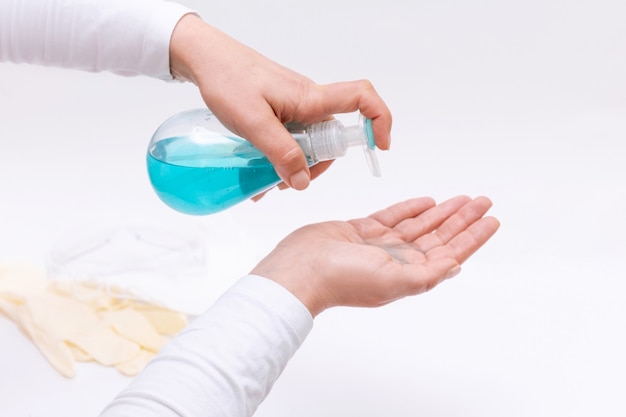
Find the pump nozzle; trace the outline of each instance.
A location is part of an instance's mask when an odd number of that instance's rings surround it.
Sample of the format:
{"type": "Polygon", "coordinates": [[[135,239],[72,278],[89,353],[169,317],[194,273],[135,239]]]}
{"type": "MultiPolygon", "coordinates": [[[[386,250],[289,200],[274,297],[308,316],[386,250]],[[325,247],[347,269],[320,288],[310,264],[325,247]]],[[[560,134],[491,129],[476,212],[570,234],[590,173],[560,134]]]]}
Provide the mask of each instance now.
{"type": "Polygon", "coordinates": [[[362,142],[365,157],[371,172],[373,176],[379,177],[381,176],[381,172],[377,157],[375,150],[376,146],[372,126],[372,120],[361,115],[360,114],[359,121],[359,127],[365,131],[366,140],[362,142]]]}

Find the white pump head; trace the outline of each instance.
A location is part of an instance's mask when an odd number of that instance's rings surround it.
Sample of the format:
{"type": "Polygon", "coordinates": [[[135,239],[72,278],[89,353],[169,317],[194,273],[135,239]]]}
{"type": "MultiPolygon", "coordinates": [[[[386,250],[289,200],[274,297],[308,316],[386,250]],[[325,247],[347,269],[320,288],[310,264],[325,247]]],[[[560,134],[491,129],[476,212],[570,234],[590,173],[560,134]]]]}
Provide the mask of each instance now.
{"type": "Polygon", "coordinates": [[[375,151],[376,146],[372,129],[371,120],[360,115],[358,125],[345,127],[339,120],[332,120],[308,126],[310,138],[310,144],[311,152],[316,161],[329,160],[344,156],[349,147],[361,146],[364,152],[366,160],[371,172],[375,176],[380,177],[381,173],[375,151]]]}

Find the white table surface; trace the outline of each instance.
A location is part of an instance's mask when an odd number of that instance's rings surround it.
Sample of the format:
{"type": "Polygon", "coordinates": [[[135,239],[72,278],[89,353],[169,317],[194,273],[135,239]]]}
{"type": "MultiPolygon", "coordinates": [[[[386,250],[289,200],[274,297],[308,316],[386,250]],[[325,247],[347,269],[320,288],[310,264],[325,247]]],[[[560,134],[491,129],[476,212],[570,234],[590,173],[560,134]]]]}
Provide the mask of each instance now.
{"type": "MultiPolygon", "coordinates": [[[[124,218],[202,231],[206,239],[210,273],[203,282],[181,282],[175,302],[202,309],[292,229],[311,222],[362,216],[408,197],[430,195],[441,201],[458,194],[490,196],[502,227],[495,237],[465,265],[463,273],[429,293],[374,310],[341,308],[325,312],[256,415],[260,417],[367,416],[626,416],[624,265],[626,245],[626,77],[626,2],[615,0],[496,2],[387,2],[321,1],[305,3],[237,1],[216,4],[187,0],[210,21],[271,58],[322,83],[368,77],[394,112],[392,151],[379,155],[384,177],[372,179],[358,150],[349,153],[305,192],[273,191],[258,203],[246,202],[226,212],[203,218],[182,216],[161,205],[149,187],[143,159],[150,134],[167,116],[202,104],[193,85],[0,63],[0,262],[23,259],[43,265],[53,243],[87,224],[124,218]]],[[[0,316],[0,417],[93,416],[130,381],[114,370],[79,363],[75,379],[59,377],[12,322],[0,316]]]]}

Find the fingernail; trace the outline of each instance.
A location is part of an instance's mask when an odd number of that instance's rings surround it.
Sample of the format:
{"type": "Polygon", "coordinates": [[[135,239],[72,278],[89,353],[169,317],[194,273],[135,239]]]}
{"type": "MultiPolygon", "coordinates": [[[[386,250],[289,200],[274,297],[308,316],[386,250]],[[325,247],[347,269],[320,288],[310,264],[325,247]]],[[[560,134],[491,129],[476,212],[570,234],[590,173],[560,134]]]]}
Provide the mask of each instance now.
{"type": "Polygon", "coordinates": [[[302,190],[308,187],[310,182],[308,174],[304,169],[290,176],[289,180],[291,187],[297,190],[302,190]]]}
{"type": "Polygon", "coordinates": [[[461,267],[462,266],[458,265],[449,270],[445,277],[445,279],[449,279],[454,277],[460,273],[461,271],[461,267]]]}

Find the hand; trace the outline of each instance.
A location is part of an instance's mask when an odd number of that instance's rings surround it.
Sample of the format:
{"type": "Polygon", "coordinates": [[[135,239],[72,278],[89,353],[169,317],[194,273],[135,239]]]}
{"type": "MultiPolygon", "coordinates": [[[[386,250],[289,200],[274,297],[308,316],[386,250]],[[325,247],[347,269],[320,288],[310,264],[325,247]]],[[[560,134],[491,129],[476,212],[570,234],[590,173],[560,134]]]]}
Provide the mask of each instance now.
{"type": "Polygon", "coordinates": [[[460,265],[485,243],[498,229],[499,221],[492,217],[484,217],[492,202],[484,197],[472,198],[459,196],[437,205],[430,197],[418,198],[399,203],[364,218],[347,221],[333,221],[309,225],[295,231],[282,240],[273,251],[250,272],[274,280],[292,292],[309,310],[314,317],[325,309],[335,306],[354,306],[371,307],[383,305],[398,299],[430,290],[442,281],[460,272],[460,265]]]}
{"type": "Polygon", "coordinates": [[[377,147],[384,150],[389,148],[392,117],[386,105],[369,82],[364,80],[323,85],[316,84],[305,77],[277,64],[204,22],[197,15],[189,14],[181,19],[173,33],[170,45],[170,62],[172,74],[178,79],[191,81],[197,85],[206,104],[224,125],[237,134],[247,139],[264,153],[273,164],[279,176],[290,187],[300,190],[308,186],[310,178],[314,178],[327,169],[332,161],[320,162],[309,170],[304,154],[283,125],[289,122],[313,123],[331,119],[333,114],[352,112],[358,110],[371,120],[377,147]]]}

